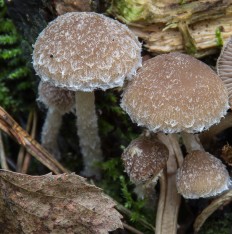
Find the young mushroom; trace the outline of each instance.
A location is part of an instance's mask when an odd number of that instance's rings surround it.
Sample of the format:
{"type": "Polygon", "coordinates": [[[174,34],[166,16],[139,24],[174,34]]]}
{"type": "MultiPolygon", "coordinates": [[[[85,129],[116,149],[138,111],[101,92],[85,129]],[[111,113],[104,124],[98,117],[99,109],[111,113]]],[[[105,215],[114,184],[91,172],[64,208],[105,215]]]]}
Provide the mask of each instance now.
{"type": "Polygon", "coordinates": [[[208,153],[203,151],[195,150],[186,156],[182,165],[178,170],[177,175],[177,188],[179,193],[186,198],[194,199],[202,197],[204,198],[214,196],[221,193],[229,188],[230,182],[231,184],[230,178],[225,166],[219,159],[208,153]]]}
{"type": "MultiPolygon", "coordinates": [[[[166,166],[169,154],[168,150],[165,145],[158,140],[153,137],[141,136],[138,138],[133,140],[127,147],[124,151],[122,155],[122,159],[124,164],[125,170],[129,176],[131,181],[139,188],[142,186],[142,190],[147,188],[145,186],[150,184],[148,183],[156,183],[162,171],[166,166]],[[144,182],[145,185],[143,189],[144,182]]],[[[145,196],[141,190],[142,194],[138,194],[142,197],[145,196]]]]}
{"type": "Polygon", "coordinates": [[[39,93],[38,101],[41,101],[48,109],[45,121],[42,129],[41,138],[41,142],[44,147],[53,155],[58,159],[60,159],[60,152],[58,148],[57,139],[61,124],[62,124],[62,116],[66,113],[70,112],[74,106],[75,102],[75,94],[73,91],[67,90],[54,86],[50,82],[46,82],[40,81],[38,88],[38,95],[39,93]]]}
{"type": "Polygon", "coordinates": [[[83,174],[87,176],[100,176],[100,170],[95,167],[95,163],[102,160],[102,156],[100,140],[98,133],[97,116],[96,116],[94,100],[94,90],[99,89],[104,90],[116,87],[122,86],[126,77],[130,78],[141,65],[141,45],[135,35],[124,25],[115,20],[93,12],[73,12],[59,16],[46,27],[40,34],[34,46],[33,57],[33,63],[35,70],[42,80],[51,82],[53,85],[75,91],[78,135],[84,162],[84,169],[83,174]]]}

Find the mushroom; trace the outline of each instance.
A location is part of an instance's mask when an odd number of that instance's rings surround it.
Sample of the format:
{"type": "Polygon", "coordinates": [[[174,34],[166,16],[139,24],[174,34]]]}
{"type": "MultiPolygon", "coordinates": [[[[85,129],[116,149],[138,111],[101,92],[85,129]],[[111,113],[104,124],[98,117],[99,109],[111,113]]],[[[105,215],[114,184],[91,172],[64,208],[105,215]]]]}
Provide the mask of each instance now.
{"type": "Polygon", "coordinates": [[[223,48],[219,57],[217,61],[217,72],[219,76],[222,80],[226,87],[228,91],[229,97],[229,102],[231,107],[232,103],[232,36],[226,43],[223,48]]]}
{"type": "Polygon", "coordinates": [[[194,199],[202,197],[209,197],[214,196],[228,189],[231,182],[228,172],[225,166],[219,159],[208,153],[200,150],[195,150],[186,156],[181,167],[177,170],[177,186],[178,192],[182,194],[185,198],[189,198],[194,199]]]}
{"type": "Polygon", "coordinates": [[[71,12],[58,17],[47,26],[40,34],[34,46],[33,57],[33,64],[35,70],[42,80],[51,82],[53,85],[75,91],[78,135],[85,168],[83,174],[87,176],[100,176],[99,169],[94,166],[96,162],[102,161],[102,153],[100,143],[100,139],[98,135],[97,118],[95,110],[94,97],[94,90],[98,89],[105,90],[111,88],[122,86],[126,77],[129,78],[136,72],[137,68],[141,66],[141,45],[135,35],[124,25],[115,20],[93,12],[71,12]]]}
{"type": "Polygon", "coordinates": [[[58,159],[60,159],[60,153],[58,148],[57,139],[60,127],[62,123],[62,116],[66,113],[70,112],[74,106],[75,102],[75,94],[73,91],[67,90],[57,87],[56,87],[49,82],[44,82],[40,81],[38,88],[38,95],[39,93],[38,101],[41,101],[48,109],[45,121],[42,129],[41,138],[42,145],[53,155],[58,159]]]}
{"type": "Polygon", "coordinates": [[[133,140],[127,147],[124,151],[122,155],[122,159],[124,164],[125,170],[129,176],[131,181],[137,186],[138,190],[143,190],[139,192],[139,196],[144,197],[143,191],[147,185],[156,183],[158,178],[165,167],[167,162],[169,153],[167,147],[157,139],[153,137],[147,136],[141,136],[133,140]],[[142,185],[145,183],[145,186],[142,185]]]}
{"type": "Polygon", "coordinates": [[[127,86],[124,91],[121,106],[129,115],[134,122],[141,126],[145,126],[150,130],[154,132],[161,131],[167,133],[172,133],[184,131],[192,133],[201,131],[208,128],[212,125],[218,123],[225,114],[228,108],[228,96],[227,91],[219,77],[213,71],[210,67],[198,60],[188,55],[177,53],[171,53],[169,54],[159,55],[154,58],[147,60],[134,78],[127,86]]]}

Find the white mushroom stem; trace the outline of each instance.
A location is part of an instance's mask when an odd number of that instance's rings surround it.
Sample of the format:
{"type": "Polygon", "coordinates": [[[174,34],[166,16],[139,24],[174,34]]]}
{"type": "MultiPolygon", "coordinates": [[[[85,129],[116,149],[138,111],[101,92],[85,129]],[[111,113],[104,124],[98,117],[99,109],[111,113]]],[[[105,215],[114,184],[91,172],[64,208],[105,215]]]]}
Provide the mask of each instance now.
{"type": "Polygon", "coordinates": [[[174,134],[164,135],[166,134],[159,133],[158,136],[161,141],[168,147],[169,151],[169,158],[167,164],[167,168],[164,172],[160,179],[160,184],[161,190],[158,205],[156,220],[156,234],[177,234],[177,222],[178,214],[181,198],[177,191],[176,184],[176,172],[178,168],[182,164],[183,156],[178,142],[174,134]]]}
{"type": "Polygon", "coordinates": [[[187,153],[191,153],[193,150],[197,150],[204,151],[204,149],[197,134],[193,134],[184,132],[181,133],[183,141],[183,142],[186,148],[187,153]]]}
{"type": "Polygon", "coordinates": [[[47,112],[47,115],[42,129],[41,138],[41,142],[45,149],[47,149],[51,154],[55,156],[56,159],[60,159],[60,153],[58,149],[57,138],[62,122],[62,116],[63,114],[55,108],[49,108],[47,112]]]}
{"type": "Polygon", "coordinates": [[[100,171],[96,164],[97,163],[103,161],[102,153],[101,148],[100,138],[98,134],[98,128],[97,117],[95,109],[95,99],[94,92],[87,92],[77,91],[75,95],[76,99],[76,104],[77,126],[80,146],[83,157],[84,166],[84,170],[82,174],[89,177],[90,176],[100,177],[100,171]]]}

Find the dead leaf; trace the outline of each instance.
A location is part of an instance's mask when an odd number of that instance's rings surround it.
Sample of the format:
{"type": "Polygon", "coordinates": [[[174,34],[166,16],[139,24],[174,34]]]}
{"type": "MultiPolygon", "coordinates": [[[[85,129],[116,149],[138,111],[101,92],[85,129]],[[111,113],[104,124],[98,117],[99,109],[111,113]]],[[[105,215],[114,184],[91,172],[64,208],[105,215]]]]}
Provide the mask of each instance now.
{"type": "Polygon", "coordinates": [[[73,173],[56,175],[49,174],[42,176],[33,176],[16,173],[3,170],[0,170],[0,185],[1,189],[0,200],[0,234],[16,234],[20,233],[37,234],[51,233],[58,234],[69,234],[73,233],[82,234],[105,234],[118,228],[123,228],[120,218],[122,218],[120,214],[114,209],[115,203],[97,187],[87,183],[85,179],[73,173]]]}

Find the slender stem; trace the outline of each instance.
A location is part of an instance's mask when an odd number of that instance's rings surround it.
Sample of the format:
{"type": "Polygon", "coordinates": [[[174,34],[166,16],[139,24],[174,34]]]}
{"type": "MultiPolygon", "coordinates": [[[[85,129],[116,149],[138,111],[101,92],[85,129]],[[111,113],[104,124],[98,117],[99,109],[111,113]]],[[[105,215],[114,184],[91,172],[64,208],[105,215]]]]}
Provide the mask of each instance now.
{"type": "Polygon", "coordinates": [[[197,150],[204,151],[204,149],[202,145],[198,136],[198,135],[194,134],[196,135],[189,133],[183,132],[181,133],[183,141],[183,142],[185,146],[188,153],[189,153],[194,150],[197,150]]]}
{"type": "Polygon", "coordinates": [[[164,135],[166,134],[159,133],[158,136],[161,141],[168,147],[169,151],[169,158],[167,164],[167,173],[160,179],[161,191],[158,207],[157,213],[156,228],[156,234],[177,234],[177,221],[179,209],[181,198],[177,191],[176,184],[176,172],[178,168],[181,164],[183,160],[183,156],[178,142],[174,134],[164,135]]]}
{"type": "Polygon", "coordinates": [[[44,148],[54,156],[58,159],[60,158],[60,153],[58,147],[57,139],[62,122],[62,113],[57,110],[58,109],[53,108],[49,108],[47,114],[42,130],[41,137],[41,141],[44,148]]]}
{"type": "Polygon", "coordinates": [[[84,167],[83,175],[88,176],[96,176],[98,179],[100,176],[100,171],[98,167],[97,169],[96,163],[103,160],[101,148],[100,138],[98,134],[98,128],[97,117],[95,109],[95,99],[94,92],[86,92],[76,91],[76,104],[77,126],[80,146],[83,157],[84,167]]]}
{"type": "Polygon", "coordinates": [[[162,229],[163,217],[165,204],[166,200],[167,192],[167,172],[166,168],[165,168],[160,178],[159,179],[160,187],[160,191],[158,205],[156,215],[156,234],[162,233],[162,229]]]}

